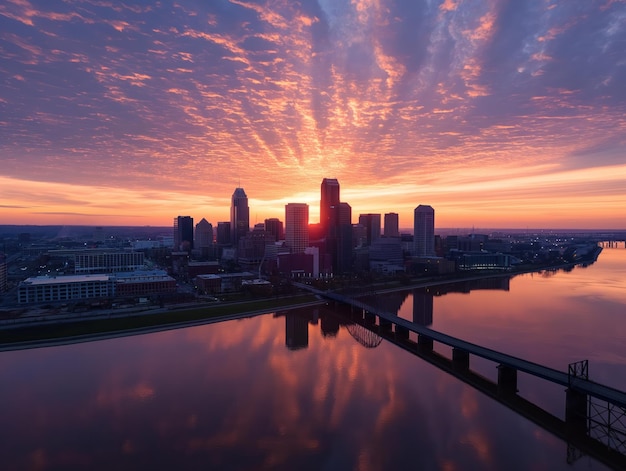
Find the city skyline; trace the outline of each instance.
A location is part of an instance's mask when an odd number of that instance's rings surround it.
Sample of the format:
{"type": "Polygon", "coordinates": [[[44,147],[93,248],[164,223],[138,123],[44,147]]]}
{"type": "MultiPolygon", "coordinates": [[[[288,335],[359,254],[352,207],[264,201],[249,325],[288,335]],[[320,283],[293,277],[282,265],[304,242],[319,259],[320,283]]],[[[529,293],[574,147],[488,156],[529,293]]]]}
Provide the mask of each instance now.
{"type": "Polygon", "coordinates": [[[86,0],[52,3],[39,0],[9,0],[0,5],[0,164],[0,224],[135,225],[171,226],[172,216],[187,214],[214,222],[228,221],[233,187],[247,189],[250,226],[269,218],[283,218],[286,203],[308,203],[311,223],[319,222],[319,185],[324,177],[341,181],[341,200],[350,203],[354,215],[398,213],[400,228],[412,227],[414,207],[425,203],[437,209],[437,227],[626,229],[626,61],[626,1],[571,2],[484,2],[477,4],[452,0],[412,3],[352,1],[254,2],[235,0],[198,4],[185,0],[172,4],[108,3],[86,0]]]}

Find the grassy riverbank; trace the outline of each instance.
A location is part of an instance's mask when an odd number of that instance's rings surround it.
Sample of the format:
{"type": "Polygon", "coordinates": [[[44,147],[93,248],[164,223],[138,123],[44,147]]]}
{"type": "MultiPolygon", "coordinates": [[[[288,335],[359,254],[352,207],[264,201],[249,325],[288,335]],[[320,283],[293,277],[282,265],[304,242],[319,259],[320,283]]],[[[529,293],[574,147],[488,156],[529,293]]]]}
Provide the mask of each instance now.
{"type": "MultiPolygon", "coordinates": [[[[66,339],[104,336],[122,332],[135,333],[163,328],[173,328],[192,323],[238,314],[266,312],[319,301],[313,294],[301,294],[286,297],[214,304],[178,308],[174,306],[168,309],[158,309],[120,314],[115,311],[105,311],[100,314],[79,316],[74,319],[56,319],[50,315],[46,320],[0,330],[0,348],[49,341],[66,339]]],[[[355,292],[354,286],[342,288],[347,295],[380,294],[396,291],[495,277],[506,276],[510,277],[525,273],[547,270],[572,269],[575,263],[553,266],[528,266],[505,272],[457,273],[450,275],[400,281],[394,280],[375,282],[360,286],[355,292]]]]}
{"type": "Polygon", "coordinates": [[[318,301],[315,296],[308,294],[295,296],[225,304],[204,305],[199,307],[166,310],[160,309],[155,312],[145,312],[118,317],[104,317],[108,314],[96,316],[82,317],[75,320],[43,325],[27,325],[22,327],[0,330],[0,345],[10,345],[27,342],[45,341],[55,339],[68,339],[85,336],[146,329],[160,326],[165,327],[222,317],[240,313],[265,311],[269,312],[281,308],[318,301]]]}

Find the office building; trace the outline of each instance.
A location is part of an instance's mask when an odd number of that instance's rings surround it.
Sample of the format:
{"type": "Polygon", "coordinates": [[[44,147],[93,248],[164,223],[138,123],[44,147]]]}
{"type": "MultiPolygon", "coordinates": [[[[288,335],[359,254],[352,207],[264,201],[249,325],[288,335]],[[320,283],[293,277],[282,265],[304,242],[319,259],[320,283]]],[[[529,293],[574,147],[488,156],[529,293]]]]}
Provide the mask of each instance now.
{"type": "Polygon", "coordinates": [[[218,222],[217,226],[216,243],[220,246],[227,246],[231,244],[231,222],[218,222]]]}
{"type": "Polygon", "coordinates": [[[434,209],[428,205],[419,205],[414,211],[414,255],[422,257],[431,257],[435,256],[434,223],[434,209]]]}
{"type": "Polygon", "coordinates": [[[320,219],[321,231],[324,236],[331,234],[333,229],[331,219],[333,218],[333,214],[339,206],[340,200],[340,186],[337,179],[324,178],[321,184],[320,215],[320,219]]]}
{"type": "Polygon", "coordinates": [[[333,268],[336,273],[345,273],[352,270],[353,248],[353,238],[351,218],[352,218],[352,207],[346,202],[339,203],[338,220],[339,221],[336,248],[336,257],[333,257],[333,268]]]}
{"type": "Polygon", "coordinates": [[[174,219],[174,249],[177,250],[191,251],[193,248],[193,235],[194,231],[193,218],[189,216],[179,216],[174,219]]]}
{"type": "Polygon", "coordinates": [[[255,225],[252,231],[240,238],[238,245],[237,255],[239,263],[246,269],[252,269],[264,260],[266,246],[275,244],[274,236],[266,231],[263,223],[255,225]]]}
{"type": "Polygon", "coordinates": [[[399,217],[397,213],[385,213],[384,216],[384,237],[400,237],[399,228],[399,217]]]}
{"type": "Polygon", "coordinates": [[[231,244],[236,248],[238,245],[239,239],[245,236],[249,231],[249,213],[248,198],[243,188],[237,187],[232,195],[231,206],[231,244]]]}
{"type": "Polygon", "coordinates": [[[73,275],[63,276],[41,276],[28,278],[18,285],[18,303],[23,304],[43,302],[72,301],[121,297],[135,297],[176,292],[176,281],[162,270],[153,270],[151,271],[138,271],[129,273],[73,275]]]}
{"type": "Polygon", "coordinates": [[[292,253],[303,253],[309,244],[308,231],[309,209],[308,205],[303,203],[290,203],[285,206],[285,238],[286,244],[290,249],[292,253]]]}
{"type": "Polygon", "coordinates": [[[366,228],[366,245],[371,245],[373,241],[379,239],[381,234],[381,214],[363,214],[359,216],[359,224],[366,228]]]}
{"type": "Polygon", "coordinates": [[[208,222],[204,217],[195,227],[194,249],[192,252],[192,256],[197,259],[214,259],[216,256],[216,246],[214,243],[214,233],[212,224],[208,222]]]}
{"type": "Polygon", "coordinates": [[[176,293],[177,289],[177,284],[175,279],[168,275],[165,271],[159,270],[153,270],[149,271],[140,271],[129,273],[119,273],[114,275],[113,279],[115,286],[115,297],[129,297],[133,298],[161,294],[167,294],[176,293]]]}
{"type": "Polygon", "coordinates": [[[274,236],[274,240],[277,241],[284,240],[285,237],[284,232],[283,222],[276,218],[265,219],[265,230],[274,236]]]}
{"type": "Polygon", "coordinates": [[[101,249],[55,249],[47,251],[47,256],[58,265],[64,265],[64,272],[70,272],[73,268],[74,274],[88,274],[122,272],[128,272],[143,269],[145,264],[144,259],[144,253],[127,250],[122,251],[117,249],[99,248],[101,249]]]}
{"type": "Polygon", "coordinates": [[[89,274],[85,275],[76,275],[53,277],[44,276],[32,277],[20,282],[18,286],[18,303],[22,304],[40,302],[46,302],[103,298],[108,298],[114,295],[115,286],[113,277],[108,274],[89,274]]]}
{"type": "Polygon", "coordinates": [[[208,222],[205,218],[201,218],[203,219],[195,226],[195,236],[194,247],[201,249],[211,247],[213,244],[213,228],[212,224],[208,222]]]}
{"type": "Polygon", "coordinates": [[[142,269],[145,265],[144,260],[144,253],[138,252],[103,251],[87,249],[83,251],[76,251],[72,254],[74,261],[74,272],[78,274],[102,273],[125,272],[130,272],[142,269]]]}

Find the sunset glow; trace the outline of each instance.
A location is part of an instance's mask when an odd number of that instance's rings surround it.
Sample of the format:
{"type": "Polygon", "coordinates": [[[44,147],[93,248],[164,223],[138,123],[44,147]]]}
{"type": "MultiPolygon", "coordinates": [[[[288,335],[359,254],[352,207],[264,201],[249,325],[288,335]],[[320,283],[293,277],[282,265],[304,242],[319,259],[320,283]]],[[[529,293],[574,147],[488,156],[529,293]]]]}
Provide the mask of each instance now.
{"type": "Polygon", "coordinates": [[[222,0],[207,2],[135,2],[10,0],[0,3],[0,224],[170,225],[173,217],[184,214],[215,223],[229,219],[230,196],[237,185],[244,188],[249,198],[251,224],[273,216],[283,219],[285,203],[309,203],[311,223],[319,219],[320,183],[324,177],[339,179],[342,199],[351,205],[354,223],[361,213],[399,212],[401,228],[413,226],[413,208],[422,203],[435,207],[437,227],[626,229],[626,0],[583,2],[454,1],[413,2],[350,0],[222,0]]]}

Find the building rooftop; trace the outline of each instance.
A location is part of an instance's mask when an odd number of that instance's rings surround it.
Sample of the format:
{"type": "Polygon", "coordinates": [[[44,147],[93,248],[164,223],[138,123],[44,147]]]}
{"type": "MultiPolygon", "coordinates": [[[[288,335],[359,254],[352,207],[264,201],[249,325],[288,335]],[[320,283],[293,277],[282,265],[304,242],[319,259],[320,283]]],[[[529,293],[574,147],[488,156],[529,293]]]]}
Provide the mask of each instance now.
{"type": "Polygon", "coordinates": [[[108,281],[111,279],[111,275],[107,274],[87,274],[83,275],[75,275],[53,276],[40,276],[27,278],[19,284],[41,285],[45,285],[63,283],[78,283],[90,281],[108,281]]]}

